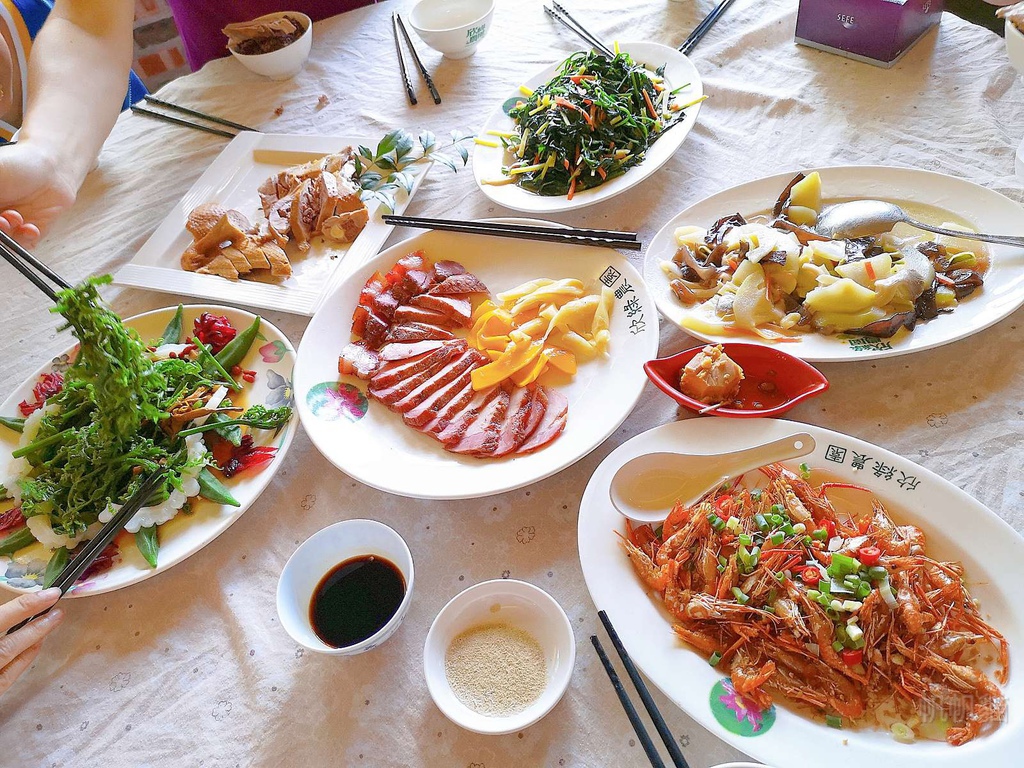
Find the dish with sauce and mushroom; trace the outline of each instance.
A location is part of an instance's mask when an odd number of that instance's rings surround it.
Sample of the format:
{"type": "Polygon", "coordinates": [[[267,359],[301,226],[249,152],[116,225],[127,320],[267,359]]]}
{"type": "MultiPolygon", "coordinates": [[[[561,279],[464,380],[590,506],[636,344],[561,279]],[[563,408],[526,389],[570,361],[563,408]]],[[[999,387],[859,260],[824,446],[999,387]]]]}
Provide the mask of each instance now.
{"type": "MultiPolygon", "coordinates": [[[[835,241],[813,231],[822,205],[821,177],[816,173],[796,175],[768,213],[746,219],[738,212],[721,218],[709,228],[686,226],[675,229],[676,254],[660,264],[678,301],[699,308],[685,319],[684,325],[702,333],[751,335],[774,341],[814,332],[829,335],[844,333],[887,338],[954,309],[963,300],[982,287],[989,263],[987,253],[981,247],[960,239],[937,236],[932,239],[901,226],[880,236],[835,241]]],[[[959,223],[945,224],[949,228],[964,229],[959,223]]]]}

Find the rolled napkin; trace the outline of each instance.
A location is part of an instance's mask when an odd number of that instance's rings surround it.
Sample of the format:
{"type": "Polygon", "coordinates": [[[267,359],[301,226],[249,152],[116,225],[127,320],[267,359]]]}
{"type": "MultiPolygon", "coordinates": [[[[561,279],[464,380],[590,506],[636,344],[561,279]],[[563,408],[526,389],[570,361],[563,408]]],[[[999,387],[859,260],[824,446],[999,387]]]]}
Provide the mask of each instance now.
{"type": "Polygon", "coordinates": [[[255,55],[272,52],[283,48],[296,40],[304,34],[305,29],[300,21],[290,16],[284,16],[271,19],[256,19],[251,21],[229,24],[221,30],[228,38],[228,48],[244,55],[255,55]]]}

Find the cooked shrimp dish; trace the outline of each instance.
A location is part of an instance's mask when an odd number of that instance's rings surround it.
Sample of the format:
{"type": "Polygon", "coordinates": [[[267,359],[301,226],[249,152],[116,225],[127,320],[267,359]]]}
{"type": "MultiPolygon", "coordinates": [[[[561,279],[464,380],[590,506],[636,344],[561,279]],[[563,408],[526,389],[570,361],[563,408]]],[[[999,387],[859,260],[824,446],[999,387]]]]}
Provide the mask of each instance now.
{"type": "Polygon", "coordinates": [[[824,716],[830,726],[859,725],[888,727],[896,739],[933,738],[959,746],[999,726],[1007,703],[997,683],[1006,684],[1009,668],[1008,642],[985,621],[965,585],[962,565],[929,558],[923,532],[913,525],[896,525],[881,502],[866,493],[856,515],[841,514],[828,498],[831,489],[853,485],[827,482],[811,485],[805,464],[798,475],[779,464],[763,467],[766,487],[751,489],[737,483],[710,493],[691,507],[676,505],[661,526],[627,527],[621,542],[638,576],[661,600],[673,619],[673,630],[680,639],[730,676],[736,691],[764,709],[780,696],[824,716]],[[997,661],[992,680],[984,669],[989,659],[997,661]]]}
{"type": "MultiPolygon", "coordinates": [[[[816,233],[814,227],[823,208],[821,178],[818,173],[796,175],[767,214],[746,218],[737,212],[719,219],[709,228],[688,225],[675,229],[676,254],[660,264],[676,299],[693,309],[683,322],[685,328],[712,335],[748,335],[778,342],[812,332],[830,335],[843,333],[884,338],[912,331],[916,324],[955,310],[960,302],[982,287],[989,260],[984,249],[964,239],[943,236],[923,237],[918,230],[904,230],[902,225],[883,235],[842,240],[816,233]]],[[[967,231],[960,222],[941,222],[948,229],[967,231]]],[[[944,213],[929,211],[929,217],[944,213]]]]}

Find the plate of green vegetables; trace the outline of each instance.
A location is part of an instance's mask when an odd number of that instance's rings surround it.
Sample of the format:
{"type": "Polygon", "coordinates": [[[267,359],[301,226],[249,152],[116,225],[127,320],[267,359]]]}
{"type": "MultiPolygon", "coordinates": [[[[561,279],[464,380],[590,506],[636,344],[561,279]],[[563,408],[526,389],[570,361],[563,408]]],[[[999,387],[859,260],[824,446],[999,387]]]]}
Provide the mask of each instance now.
{"type": "Polygon", "coordinates": [[[617,44],[614,58],[594,51],[576,53],[528,79],[495,110],[476,139],[473,164],[477,184],[488,198],[508,208],[533,213],[550,213],[584,208],[623,193],[652,175],[672,157],[694,125],[704,96],[700,75],[685,55],[665,45],[641,42],[617,44]]]}
{"type": "Polygon", "coordinates": [[[28,379],[0,405],[0,587],[20,593],[46,587],[157,465],[167,468],[167,480],[69,592],[70,596],[96,595],[137,583],[186,559],[222,533],[256,501],[282,463],[297,428],[292,417],[292,371],[295,353],[288,339],[270,323],[246,311],[208,304],[158,309],[123,321],[98,298],[102,278],[62,292],[55,310],[79,342],[28,379]]]}

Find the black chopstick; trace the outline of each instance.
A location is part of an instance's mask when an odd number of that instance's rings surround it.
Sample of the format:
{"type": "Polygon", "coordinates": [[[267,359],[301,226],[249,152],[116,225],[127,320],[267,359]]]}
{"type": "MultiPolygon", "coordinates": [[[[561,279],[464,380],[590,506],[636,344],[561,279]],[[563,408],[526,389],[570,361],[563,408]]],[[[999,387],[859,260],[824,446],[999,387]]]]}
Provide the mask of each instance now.
{"type": "Polygon", "coordinates": [[[699,43],[711,28],[734,1],[735,0],[722,0],[695,28],[690,35],[678,49],[681,52],[686,55],[699,43]]]}
{"type": "Polygon", "coordinates": [[[400,67],[400,71],[406,91],[408,99],[411,105],[417,105],[417,99],[408,74],[404,57],[401,46],[400,39],[398,16],[397,12],[393,12],[392,17],[392,22],[396,51],[400,67]]]}
{"type": "Polygon", "coordinates": [[[161,106],[171,110],[203,119],[207,121],[237,129],[243,131],[262,132],[258,129],[188,108],[157,98],[151,95],[147,94],[144,98],[146,102],[161,106]]]}
{"type": "Polygon", "coordinates": [[[653,768],[665,768],[665,764],[652,741],[636,710],[623,687],[619,678],[596,635],[591,635],[591,641],[601,661],[625,712],[653,768]]]}
{"type": "Polygon", "coordinates": [[[131,107],[132,113],[142,115],[167,122],[176,125],[189,128],[228,138],[234,138],[237,134],[206,126],[190,121],[181,119],[152,110],[151,110],[137,104],[131,107]]]}
{"type": "Polygon", "coordinates": [[[643,246],[642,242],[603,235],[581,235],[571,228],[526,227],[515,225],[465,221],[425,220],[414,217],[384,215],[382,218],[385,224],[454,232],[548,242],[557,242],[566,244],[641,250],[643,246]]]}
{"type": "Polygon", "coordinates": [[[12,237],[0,230],[0,243],[16,257],[14,261],[10,258],[4,257],[14,266],[28,276],[28,274],[15,263],[19,258],[48,278],[56,285],[61,288],[66,289],[71,287],[67,281],[39,260],[12,237]]]}
{"type": "Polygon", "coordinates": [[[397,24],[405,40],[414,61],[427,85],[435,104],[440,104],[442,100],[440,95],[434,84],[431,76],[423,64],[400,15],[396,13],[397,24]]]}
{"type": "Polygon", "coordinates": [[[647,687],[620,639],[606,612],[601,609],[598,614],[620,659],[655,727],[662,739],[676,768],[690,768],[679,746],[664,720],[647,687]]]}
{"type": "MultiPolygon", "coordinates": [[[[146,479],[131,498],[120,509],[64,568],[57,577],[51,586],[60,589],[62,596],[66,594],[82,574],[106,548],[152,495],[164,480],[165,468],[160,468],[146,479]]],[[[8,630],[6,634],[11,634],[35,619],[51,610],[53,606],[21,622],[8,630]]]]}
{"type": "Polygon", "coordinates": [[[593,47],[610,58],[614,57],[614,52],[605,44],[579,24],[564,8],[557,3],[552,3],[558,12],[545,6],[544,11],[550,17],[561,23],[580,37],[593,47]]]}
{"type": "MultiPolygon", "coordinates": [[[[467,224],[477,228],[485,228],[506,231],[512,229],[521,231],[545,234],[560,230],[546,226],[538,226],[518,224],[504,224],[495,222],[475,221],[463,221],[387,214],[386,217],[396,223],[412,226],[414,224],[404,224],[404,222],[413,222],[424,225],[444,224],[467,224]]],[[[639,235],[634,232],[611,230],[579,228],[572,228],[573,233],[583,236],[601,237],[609,239],[628,241],[636,241],[639,235]]]]}

